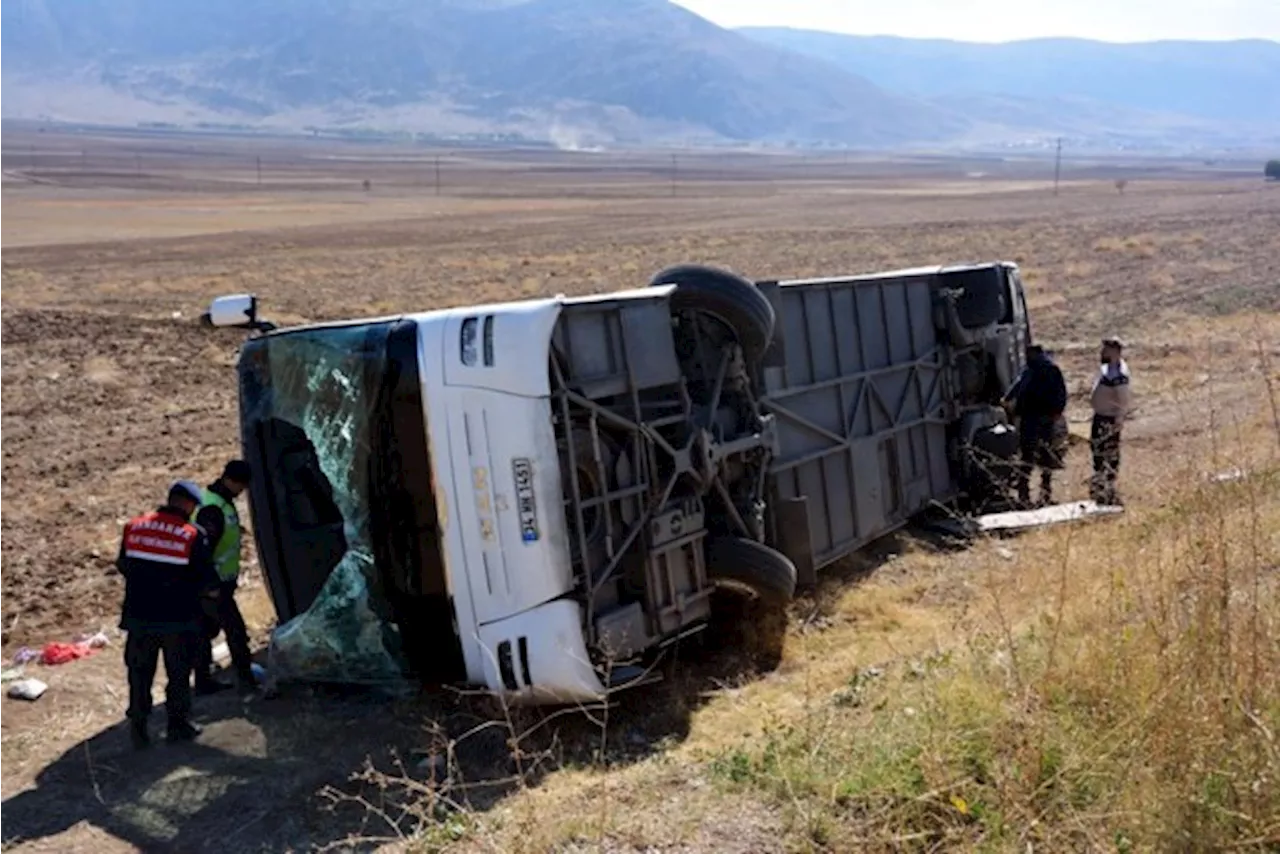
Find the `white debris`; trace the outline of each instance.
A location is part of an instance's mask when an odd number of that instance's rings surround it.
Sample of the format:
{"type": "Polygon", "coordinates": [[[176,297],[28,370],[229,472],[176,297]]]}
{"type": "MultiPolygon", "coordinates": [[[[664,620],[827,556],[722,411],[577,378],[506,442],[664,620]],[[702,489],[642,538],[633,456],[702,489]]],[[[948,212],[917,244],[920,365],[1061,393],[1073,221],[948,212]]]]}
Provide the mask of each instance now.
{"type": "Polygon", "coordinates": [[[7,694],[12,698],[34,701],[40,698],[47,690],[47,684],[37,679],[28,678],[13,682],[8,689],[7,694]]]}
{"type": "Polygon", "coordinates": [[[100,649],[110,645],[110,640],[106,633],[101,630],[91,635],[81,635],[74,638],[72,642],[76,644],[84,644],[93,649],[100,649]]]}
{"type": "Polygon", "coordinates": [[[1078,501],[1069,504],[1053,505],[1032,510],[1003,512],[980,516],[975,521],[979,531],[990,532],[1000,530],[1015,530],[1045,527],[1058,524],[1081,521],[1100,516],[1118,514],[1124,512],[1122,507],[1101,506],[1091,501],[1078,501]]]}

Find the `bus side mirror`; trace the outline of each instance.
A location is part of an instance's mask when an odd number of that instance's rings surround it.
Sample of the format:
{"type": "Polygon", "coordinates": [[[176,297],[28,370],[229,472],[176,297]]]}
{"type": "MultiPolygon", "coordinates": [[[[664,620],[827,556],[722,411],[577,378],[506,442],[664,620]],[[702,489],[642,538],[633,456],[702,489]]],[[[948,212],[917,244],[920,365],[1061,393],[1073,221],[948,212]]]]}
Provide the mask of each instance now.
{"type": "Polygon", "coordinates": [[[257,319],[258,301],[254,294],[238,294],[214,298],[209,311],[202,314],[201,321],[205,326],[219,328],[240,328],[261,331],[270,331],[275,325],[257,319]]]}

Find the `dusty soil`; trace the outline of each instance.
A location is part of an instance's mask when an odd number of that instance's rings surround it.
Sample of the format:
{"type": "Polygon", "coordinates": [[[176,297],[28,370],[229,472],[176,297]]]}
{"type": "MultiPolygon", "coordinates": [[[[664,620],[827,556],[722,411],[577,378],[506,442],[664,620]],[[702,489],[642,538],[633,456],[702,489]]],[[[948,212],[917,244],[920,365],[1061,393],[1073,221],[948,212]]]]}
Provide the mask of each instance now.
{"type": "MultiPolygon", "coordinates": [[[[1076,395],[1072,415],[1079,420],[1097,338],[1115,330],[1132,341],[1142,410],[1129,439],[1134,501],[1159,501],[1159,484],[1140,478],[1201,431],[1208,401],[1242,419],[1264,406],[1254,386],[1258,345],[1280,365],[1280,186],[1179,165],[1131,164],[1126,193],[1116,193],[1110,165],[1073,168],[1056,198],[1034,162],[976,167],[965,163],[893,163],[793,158],[692,158],[673,168],[669,157],[444,152],[440,193],[434,181],[435,153],[316,144],[181,141],[33,134],[29,143],[6,145],[3,202],[3,652],[113,625],[122,587],[111,566],[122,520],[155,503],[174,476],[210,479],[237,448],[234,366],[239,334],[201,330],[195,319],[213,295],[252,290],[276,321],[334,319],[540,294],[593,292],[639,285],[664,265],[692,260],[723,264],[757,278],[853,273],[930,263],[1002,258],[1020,261],[1028,279],[1035,334],[1059,353],[1076,395]]],[[[366,827],[368,807],[347,803],[330,815],[315,792],[344,782],[368,758],[392,770],[391,751],[429,748],[429,719],[455,734],[474,726],[486,709],[439,696],[392,704],[366,698],[295,695],[248,707],[221,697],[200,702],[199,713],[213,725],[199,747],[132,756],[115,725],[124,699],[118,644],[85,662],[34,670],[53,687],[37,705],[4,700],[4,839],[28,850],[275,850],[305,848],[388,828],[366,827]]],[[[733,662],[713,656],[605,728],[614,762],[685,737],[707,696],[738,680],[733,662]]],[[[895,562],[878,575],[883,585],[925,584],[924,605],[942,614],[964,600],[963,562],[895,562]]],[[[546,768],[590,760],[600,733],[581,722],[550,727],[546,768]]],[[[470,746],[462,760],[475,780],[508,776],[503,738],[470,746]]],[[[250,560],[245,606],[260,638],[272,618],[250,560]]],[[[768,840],[777,817],[728,815],[747,840],[768,840]]],[[[688,850],[732,850],[714,829],[694,828],[688,850]]],[[[1076,458],[1063,492],[1081,494],[1084,459],[1076,458]]],[[[866,619],[849,632],[910,631],[866,619]]],[[[795,631],[822,630],[822,619],[799,624],[795,631]]],[[[482,807],[506,789],[475,795],[482,807]]]]}

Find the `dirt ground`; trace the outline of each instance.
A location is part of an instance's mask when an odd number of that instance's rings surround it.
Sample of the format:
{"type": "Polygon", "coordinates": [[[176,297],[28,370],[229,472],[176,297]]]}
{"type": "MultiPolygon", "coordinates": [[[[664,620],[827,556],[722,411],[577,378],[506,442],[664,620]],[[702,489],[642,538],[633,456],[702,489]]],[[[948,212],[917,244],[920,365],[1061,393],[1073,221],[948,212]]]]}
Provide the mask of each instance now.
{"type": "MultiPolygon", "coordinates": [[[[466,152],[207,138],[5,133],[3,201],[3,647],[6,663],[18,649],[114,626],[122,586],[112,567],[122,521],[154,503],[174,476],[209,480],[237,449],[234,365],[240,333],[204,331],[195,320],[216,294],[253,291],[277,323],[375,315],[489,300],[637,287],[661,267],[686,260],[721,264],[758,278],[854,273],[941,262],[1013,259],[1026,271],[1035,335],[1059,354],[1074,391],[1072,418],[1079,422],[1098,337],[1114,331],[1132,341],[1140,404],[1126,457],[1134,502],[1158,501],[1157,486],[1138,475],[1201,432],[1208,403],[1243,419],[1263,406],[1253,382],[1258,347],[1280,364],[1280,188],[1253,176],[1188,164],[1069,164],[1056,197],[1042,162],[880,162],[862,158],[466,152]],[[1122,195],[1113,184],[1118,173],[1130,179],[1122,195]]],[[[378,787],[347,782],[369,759],[383,769],[433,745],[432,722],[454,735],[478,725],[484,704],[439,695],[392,703],[374,698],[297,693],[248,705],[223,697],[200,701],[198,715],[212,725],[198,746],[132,755],[118,726],[124,690],[119,640],[90,659],[56,668],[27,667],[52,687],[37,704],[3,700],[4,846],[33,851],[301,850],[388,830],[369,827],[370,805],[344,801],[326,811],[325,786],[392,797],[378,787]]],[[[686,738],[738,677],[729,657],[711,654],[601,729],[580,721],[545,726],[546,770],[591,760],[602,734],[616,762],[686,738]]],[[[963,558],[894,561],[864,583],[902,587],[949,572],[952,582],[927,583],[938,620],[962,599],[963,558]]],[[[771,817],[726,815],[733,839],[711,826],[690,831],[691,850],[772,850],[771,817]]],[[[504,735],[471,741],[460,761],[476,781],[510,777],[504,735]]],[[[273,619],[250,555],[242,600],[260,640],[273,619]]],[[[871,619],[851,628],[847,641],[874,644],[877,630],[908,644],[912,626],[880,627],[871,619]]],[[[1063,490],[1081,495],[1084,461],[1076,458],[1063,490]]],[[[473,798],[476,805],[492,805],[509,787],[495,784],[473,798]]],[[[850,586],[865,576],[856,568],[839,577],[850,586]]]]}

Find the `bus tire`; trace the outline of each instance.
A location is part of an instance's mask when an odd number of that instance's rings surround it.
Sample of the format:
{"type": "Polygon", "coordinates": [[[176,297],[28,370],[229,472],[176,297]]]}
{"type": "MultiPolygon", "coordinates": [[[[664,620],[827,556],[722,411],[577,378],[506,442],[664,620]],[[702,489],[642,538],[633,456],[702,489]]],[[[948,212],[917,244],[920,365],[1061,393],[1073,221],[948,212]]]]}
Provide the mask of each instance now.
{"type": "Polygon", "coordinates": [[[711,541],[707,548],[707,564],[708,576],[717,587],[739,593],[752,600],[759,600],[761,604],[785,607],[794,598],[797,582],[797,571],[793,562],[775,549],[755,541],[737,537],[723,537],[711,541]]]}
{"type": "Polygon", "coordinates": [[[734,273],[703,265],[686,264],[667,268],[650,279],[650,286],[676,285],[669,302],[674,313],[688,311],[709,315],[728,327],[740,346],[749,364],[758,363],[772,341],[776,318],[772,305],[752,282],[734,273]]]}

